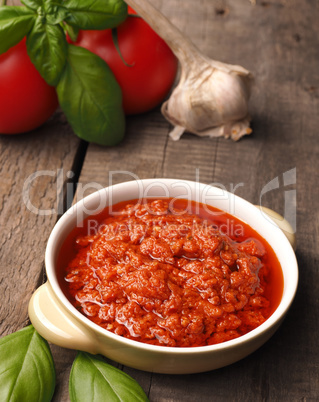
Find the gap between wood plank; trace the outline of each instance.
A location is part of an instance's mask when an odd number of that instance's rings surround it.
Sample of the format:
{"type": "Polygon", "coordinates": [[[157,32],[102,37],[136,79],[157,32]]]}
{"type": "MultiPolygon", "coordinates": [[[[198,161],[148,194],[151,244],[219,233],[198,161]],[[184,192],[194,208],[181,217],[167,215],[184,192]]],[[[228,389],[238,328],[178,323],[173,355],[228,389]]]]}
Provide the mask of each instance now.
{"type": "Polygon", "coordinates": [[[72,206],[76,192],[77,187],[79,178],[80,177],[85,158],[87,151],[89,143],[83,140],[81,140],[75,155],[72,167],[70,171],[71,174],[67,177],[63,185],[61,200],[62,204],[62,212],[57,216],[57,222],[61,216],[72,206]]]}

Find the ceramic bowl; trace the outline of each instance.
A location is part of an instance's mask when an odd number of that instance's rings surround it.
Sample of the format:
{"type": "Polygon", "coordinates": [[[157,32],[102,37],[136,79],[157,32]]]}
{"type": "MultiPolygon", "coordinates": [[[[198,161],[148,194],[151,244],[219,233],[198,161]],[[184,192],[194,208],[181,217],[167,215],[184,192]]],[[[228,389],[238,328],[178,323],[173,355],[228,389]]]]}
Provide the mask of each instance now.
{"type": "Polygon", "coordinates": [[[47,244],[45,262],[48,281],[33,294],[29,304],[29,315],[32,323],[38,332],[49,341],[63,347],[85,351],[95,354],[101,354],[124,365],[146,371],[170,374],[181,374],[203,372],[219,368],[233,363],[247,356],[266,342],[275,332],[282,322],[294,298],[298,282],[298,268],[293,248],[280,228],[255,206],[233,194],[212,186],[195,182],[170,179],[151,179],[127,182],[108,187],[92,194],[77,203],[62,216],[52,231],[47,244]],[[284,281],[283,296],[277,309],[261,326],[240,337],[217,345],[189,348],[183,348],[149,345],[121,337],[106,330],[93,323],[78,311],[68,300],[59,286],[56,270],[57,256],[66,237],[75,226],[88,216],[96,213],[108,205],[143,197],[176,197],[190,199],[214,206],[235,216],[252,227],[268,242],[275,252],[282,266],[284,281]]]}

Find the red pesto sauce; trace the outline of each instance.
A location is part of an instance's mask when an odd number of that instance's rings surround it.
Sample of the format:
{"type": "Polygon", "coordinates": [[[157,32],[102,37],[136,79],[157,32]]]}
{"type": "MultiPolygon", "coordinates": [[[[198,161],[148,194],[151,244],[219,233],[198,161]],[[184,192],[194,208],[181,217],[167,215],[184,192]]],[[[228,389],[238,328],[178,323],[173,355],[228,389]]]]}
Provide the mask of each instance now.
{"type": "Polygon", "coordinates": [[[112,211],[107,208],[101,213],[86,219],[82,227],[74,228],[62,246],[58,259],[58,274],[60,285],[71,303],[89,319],[107,330],[124,337],[149,344],[174,347],[189,347],[211,345],[234,339],[258,327],[274,312],[281,300],[283,289],[283,275],[277,257],[267,242],[249,226],[236,218],[213,207],[187,200],[167,199],[146,199],[139,203],[135,200],[123,202],[112,206],[112,211]]]}

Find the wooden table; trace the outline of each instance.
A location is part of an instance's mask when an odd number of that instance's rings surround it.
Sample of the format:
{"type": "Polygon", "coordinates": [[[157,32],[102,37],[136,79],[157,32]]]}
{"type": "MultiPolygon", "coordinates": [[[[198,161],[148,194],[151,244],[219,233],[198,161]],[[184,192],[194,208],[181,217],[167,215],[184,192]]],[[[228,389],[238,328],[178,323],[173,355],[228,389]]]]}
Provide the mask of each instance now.
{"type": "MultiPolygon", "coordinates": [[[[137,178],[170,177],[219,184],[254,203],[258,203],[265,188],[261,203],[297,222],[297,257],[300,268],[300,283],[295,301],[283,325],[267,344],[247,358],[228,367],[206,373],[190,375],[164,375],[147,373],[119,366],[138,381],[153,402],[166,401],[314,401],[319,399],[319,364],[318,341],[319,322],[318,247],[319,219],[318,205],[319,193],[319,146],[318,137],[319,113],[319,2],[315,0],[257,0],[255,7],[247,0],[153,0],[154,4],[159,8],[210,57],[234,64],[239,64],[254,72],[256,82],[250,105],[253,133],[236,143],[230,140],[201,138],[186,133],[178,143],[168,137],[170,126],[161,115],[159,108],[144,115],[127,118],[127,131],[124,141],[112,149],[81,142],[72,132],[60,110],[42,127],[26,135],[0,137],[0,172],[1,176],[0,219],[1,224],[0,251],[1,268],[0,279],[0,335],[5,336],[29,324],[27,306],[32,293],[44,280],[44,253],[48,237],[61,212],[73,202],[70,189],[78,182],[76,199],[108,184],[137,178]],[[30,203],[27,208],[23,195],[29,198],[30,203]],[[42,213],[32,212],[32,206],[42,213]]],[[[68,401],[68,376],[75,352],[51,345],[57,372],[56,401],[68,401]]]]}

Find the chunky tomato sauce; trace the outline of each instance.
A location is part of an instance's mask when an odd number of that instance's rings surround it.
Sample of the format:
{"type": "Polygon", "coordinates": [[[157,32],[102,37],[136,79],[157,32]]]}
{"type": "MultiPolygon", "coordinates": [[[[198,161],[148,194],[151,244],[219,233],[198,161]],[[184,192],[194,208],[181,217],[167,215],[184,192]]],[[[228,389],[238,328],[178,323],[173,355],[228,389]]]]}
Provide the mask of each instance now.
{"type": "Polygon", "coordinates": [[[216,344],[239,337],[262,324],[273,312],[279,304],[283,289],[283,278],[280,265],[271,247],[249,226],[237,219],[212,207],[185,200],[161,199],[147,199],[139,203],[135,200],[118,204],[85,221],[83,227],[74,229],[62,247],[58,263],[61,285],[70,301],[88,318],[105,329],[127,338],[150,344],[175,347],[190,347],[216,344]]]}

